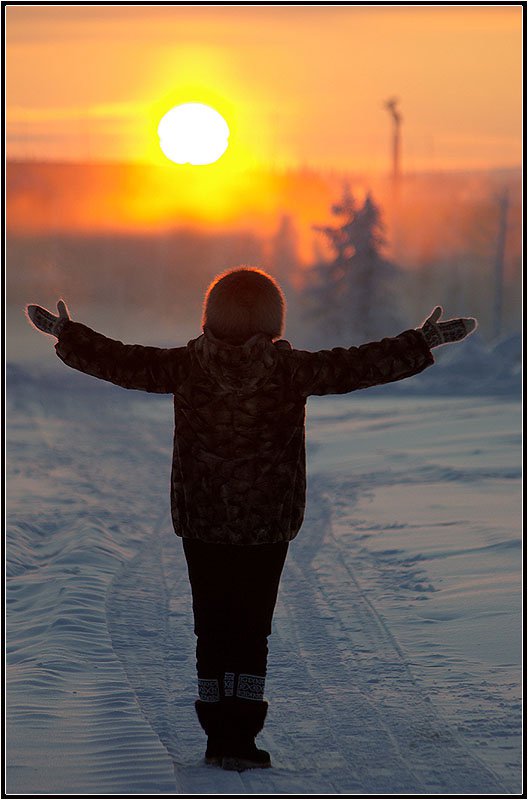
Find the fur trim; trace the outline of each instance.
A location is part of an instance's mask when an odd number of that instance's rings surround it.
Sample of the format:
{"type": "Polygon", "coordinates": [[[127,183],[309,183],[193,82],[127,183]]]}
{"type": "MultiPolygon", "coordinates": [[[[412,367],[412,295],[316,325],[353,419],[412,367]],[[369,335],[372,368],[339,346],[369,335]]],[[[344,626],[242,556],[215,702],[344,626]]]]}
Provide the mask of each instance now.
{"type": "Polygon", "coordinates": [[[226,729],[232,733],[232,736],[245,738],[249,737],[254,738],[260,733],[264,726],[268,711],[268,702],[241,699],[237,698],[234,702],[227,703],[226,708],[226,729]]]}
{"type": "Polygon", "coordinates": [[[254,335],[260,333],[266,334],[275,339],[280,337],[283,329],[286,304],[283,293],[278,283],[269,275],[260,269],[251,267],[242,267],[229,270],[217,276],[210,285],[205,296],[202,322],[204,330],[209,330],[216,338],[235,344],[241,344],[254,335]]]}
{"type": "Polygon", "coordinates": [[[218,736],[223,727],[224,713],[224,704],[219,702],[213,703],[206,702],[199,700],[195,700],[195,706],[196,714],[200,725],[207,735],[218,736]]]}

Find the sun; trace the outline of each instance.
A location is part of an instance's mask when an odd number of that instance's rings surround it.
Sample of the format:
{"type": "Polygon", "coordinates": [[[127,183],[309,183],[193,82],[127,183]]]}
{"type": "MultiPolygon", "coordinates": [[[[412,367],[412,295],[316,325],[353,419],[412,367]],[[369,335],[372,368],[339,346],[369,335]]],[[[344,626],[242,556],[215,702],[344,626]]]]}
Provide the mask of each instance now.
{"type": "Polygon", "coordinates": [[[167,158],[178,164],[205,165],[214,163],[224,154],[228,146],[229,128],[221,114],[211,107],[201,103],[184,103],[169,110],[161,119],[158,126],[158,132],[161,149],[167,158]]]}

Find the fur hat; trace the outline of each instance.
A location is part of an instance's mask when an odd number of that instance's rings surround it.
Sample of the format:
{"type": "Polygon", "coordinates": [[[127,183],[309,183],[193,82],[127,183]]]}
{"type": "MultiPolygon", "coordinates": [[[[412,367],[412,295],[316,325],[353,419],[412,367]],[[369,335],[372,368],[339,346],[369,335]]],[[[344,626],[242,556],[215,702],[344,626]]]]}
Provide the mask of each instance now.
{"type": "Polygon", "coordinates": [[[270,275],[259,269],[251,267],[241,267],[228,270],[215,278],[210,285],[205,296],[202,321],[203,329],[208,330],[217,338],[235,344],[241,344],[254,335],[260,333],[266,334],[275,339],[281,336],[283,329],[286,304],[283,293],[279,285],[270,275]]]}

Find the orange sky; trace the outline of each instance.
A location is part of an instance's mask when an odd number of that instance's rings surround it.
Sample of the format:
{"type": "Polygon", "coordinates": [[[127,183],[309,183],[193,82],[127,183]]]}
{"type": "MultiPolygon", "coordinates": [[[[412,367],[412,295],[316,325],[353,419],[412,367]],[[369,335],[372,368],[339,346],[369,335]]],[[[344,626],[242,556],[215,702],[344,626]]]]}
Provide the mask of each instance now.
{"type": "Polygon", "coordinates": [[[390,96],[400,97],[403,116],[403,165],[406,170],[513,166],[521,163],[522,127],[522,9],[521,5],[474,6],[198,6],[146,6],[23,5],[6,7],[6,128],[8,157],[54,160],[122,160],[164,163],[155,132],[160,116],[173,105],[190,99],[210,103],[223,113],[232,129],[231,145],[224,159],[226,168],[305,166],[317,168],[387,170],[389,158],[390,121],[382,103],[390,96]]]}

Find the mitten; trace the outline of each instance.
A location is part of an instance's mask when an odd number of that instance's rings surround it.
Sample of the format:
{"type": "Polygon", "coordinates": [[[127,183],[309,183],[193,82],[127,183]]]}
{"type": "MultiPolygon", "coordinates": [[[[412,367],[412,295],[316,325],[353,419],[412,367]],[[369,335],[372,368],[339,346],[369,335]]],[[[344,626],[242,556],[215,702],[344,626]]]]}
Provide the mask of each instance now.
{"type": "Polygon", "coordinates": [[[443,313],[442,306],[437,306],[431,314],[424,322],[419,330],[422,332],[427,344],[431,348],[462,340],[477,328],[477,320],[473,318],[456,318],[447,320],[443,322],[439,321],[443,313]]]}
{"type": "Polygon", "coordinates": [[[59,315],[57,316],[41,306],[35,305],[27,305],[26,312],[28,318],[35,327],[46,334],[52,335],[58,338],[66,322],[70,320],[69,312],[65,303],[63,300],[59,300],[57,304],[59,315]]]}

